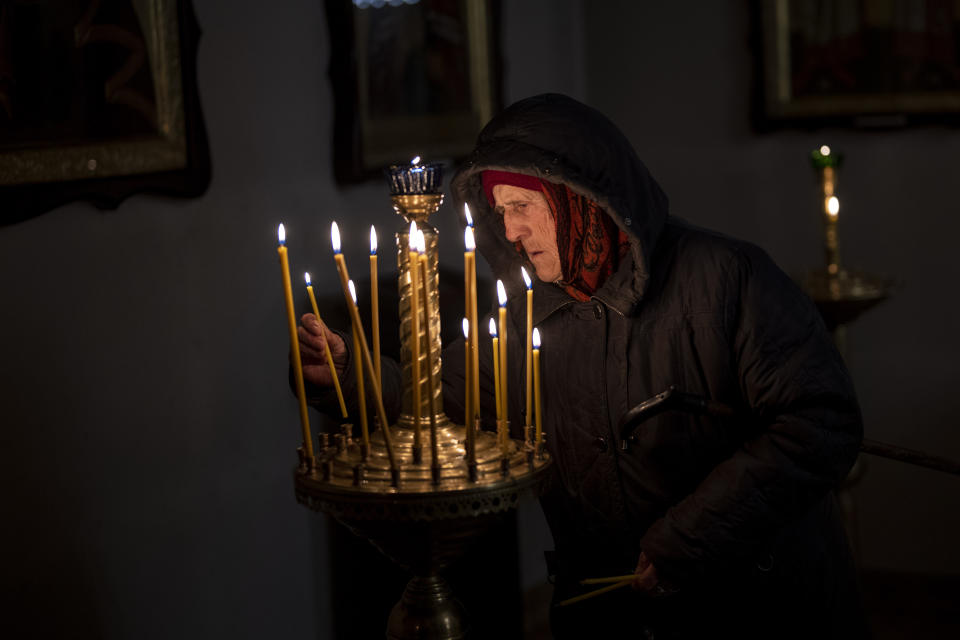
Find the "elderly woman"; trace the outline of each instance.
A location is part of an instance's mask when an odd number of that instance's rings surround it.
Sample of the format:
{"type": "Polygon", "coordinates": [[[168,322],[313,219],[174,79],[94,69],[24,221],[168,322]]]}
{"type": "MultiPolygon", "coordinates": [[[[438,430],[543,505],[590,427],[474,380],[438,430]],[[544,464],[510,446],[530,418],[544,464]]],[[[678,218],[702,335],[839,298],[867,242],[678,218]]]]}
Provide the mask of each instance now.
{"type": "MultiPolygon", "coordinates": [[[[732,633],[745,637],[857,637],[865,634],[854,570],[833,492],[855,461],[863,430],[850,378],[813,305],[765,253],[753,245],[688,225],[669,214],[667,199],[622,133],[602,114],[568,97],[551,94],[521,100],[493,119],[480,134],[475,149],[451,181],[455,201],[469,203],[476,219],[477,243],[495,274],[520,296],[519,267],[534,270],[534,320],[549,347],[542,355],[545,442],[556,463],[556,479],[541,501],[556,546],[549,563],[555,582],[554,602],[582,592],[581,578],[636,572],[635,587],[551,611],[556,637],[688,637],[732,633]],[[628,409],[672,386],[734,407],[735,419],[668,411],[641,424],[631,446],[622,451],[617,425],[628,409]]],[[[346,366],[351,357],[342,338],[306,315],[300,330],[306,379],[319,386],[331,383],[320,351],[329,339],[337,360],[346,366]]],[[[445,349],[444,398],[447,414],[463,419],[463,345],[445,349]]],[[[399,371],[384,369],[384,396],[394,413],[399,412],[399,371]]],[[[511,342],[509,385],[522,388],[523,344],[511,342]]],[[[509,394],[511,424],[523,424],[523,394],[509,394]]],[[[523,304],[509,305],[514,336],[524,332],[523,304]]],[[[492,390],[490,361],[480,362],[486,388],[492,390]]]]}

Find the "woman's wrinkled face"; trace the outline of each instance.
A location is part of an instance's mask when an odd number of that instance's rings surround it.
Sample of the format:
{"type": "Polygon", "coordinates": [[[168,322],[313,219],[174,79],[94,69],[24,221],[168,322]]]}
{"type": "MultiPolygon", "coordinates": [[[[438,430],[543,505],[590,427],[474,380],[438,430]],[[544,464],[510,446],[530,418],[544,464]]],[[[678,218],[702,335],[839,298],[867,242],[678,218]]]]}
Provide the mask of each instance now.
{"type": "Polygon", "coordinates": [[[562,272],[557,242],[555,222],[542,192],[505,184],[499,184],[493,187],[493,193],[496,211],[503,217],[506,238],[511,242],[520,242],[534,267],[538,278],[546,282],[554,282],[562,278],[562,272]]]}

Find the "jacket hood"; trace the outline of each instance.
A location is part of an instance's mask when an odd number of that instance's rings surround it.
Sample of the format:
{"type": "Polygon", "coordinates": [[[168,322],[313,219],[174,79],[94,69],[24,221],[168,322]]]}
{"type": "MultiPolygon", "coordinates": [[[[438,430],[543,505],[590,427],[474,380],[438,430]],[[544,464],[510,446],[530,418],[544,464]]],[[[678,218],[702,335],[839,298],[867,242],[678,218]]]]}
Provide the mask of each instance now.
{"type": "Polygon", "coordinates": [[[626,138],[612,122],[598,111],[564,95],[542,94],[516,102],[491,120],[480,133],[474,150],[452,178],[451,189],[458,212],[467,202],[475,221],[477,247],[489,263],[496,278],[502,279],[511,296],[523,289],[518,270],[523,261],[512,243],[505,239],[503,221],[486,199],[480,175],[486,170],[511,171],[566,185],[574,191],[598,203],[632,241],[631,268],[621,267],[594,295],[624,314],[630,314],[643,295],[649,276],[650,255],[668,215],[668,200],[626,138]]]}

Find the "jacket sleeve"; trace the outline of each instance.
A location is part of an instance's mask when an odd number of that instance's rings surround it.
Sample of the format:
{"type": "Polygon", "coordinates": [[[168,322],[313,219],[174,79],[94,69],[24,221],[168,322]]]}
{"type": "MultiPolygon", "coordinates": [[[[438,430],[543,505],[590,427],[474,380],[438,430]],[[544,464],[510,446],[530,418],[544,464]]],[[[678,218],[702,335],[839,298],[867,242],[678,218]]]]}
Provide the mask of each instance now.
{"type": "Polygon", "coordinates": [[[736,253],[726,281],[729,308],[727,333],[742,397],[739,404],[748,408],[745,424],[729,425],[749,434],[736,451],[713,469],[692,493],[671,508],[647,530],[640,543],[663,577],[678,583],[757,557],[783,528],[801,517],[844,479],[856,459],[862,436],[862,420],[849,375],[813,303],[761,250],[746,245],[736,253]]]}

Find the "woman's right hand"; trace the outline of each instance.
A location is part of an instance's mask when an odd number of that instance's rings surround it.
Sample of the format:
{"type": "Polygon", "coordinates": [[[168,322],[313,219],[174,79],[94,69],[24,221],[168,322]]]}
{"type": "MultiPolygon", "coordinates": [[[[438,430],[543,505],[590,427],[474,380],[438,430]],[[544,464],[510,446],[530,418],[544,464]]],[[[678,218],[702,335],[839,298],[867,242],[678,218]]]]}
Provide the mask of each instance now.
{"type": "Polygon", "coordinates": [[[346,366],[347,354],[346,347],[342,338],[327,327],[313,313],[307,313],[302,316],[298,332],[300,354],[304,380],[313,385],[322,387],[333,386],[333,377],[330,371],[325,351],[325,347],[328,343],[338,378],[342,378],[346,366]]]}

